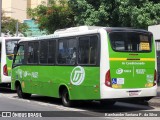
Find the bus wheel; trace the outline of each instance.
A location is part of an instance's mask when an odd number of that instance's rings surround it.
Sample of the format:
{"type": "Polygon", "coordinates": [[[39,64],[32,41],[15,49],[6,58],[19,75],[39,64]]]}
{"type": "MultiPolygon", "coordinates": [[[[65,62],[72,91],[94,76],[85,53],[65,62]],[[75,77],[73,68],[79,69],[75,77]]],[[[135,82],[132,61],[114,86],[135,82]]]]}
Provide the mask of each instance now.
{"type": "Polygon", "coordinates": [[[17,93],[19,98],[23,98],[26,99],[31,97],[31,94],[27,93],[23,93],[20,85],[19,84],[16,88],[17,93]]]}
{"type": "Polygon", "coordinates": [[[117,101],[113,101],[101,100],[100,103],[103,107],[104,106],[108,107],[113,106],[116,102],[117,101]]]}
{"type": "Polygon", "coordinates": [[[62,95],[62,101],[63,105],[67,107],[71,107],[73,104],[73,100],[72,102],[69,98],[69,94],[67,89],[64,89],[62,92],[61,97],[62,95]]]}

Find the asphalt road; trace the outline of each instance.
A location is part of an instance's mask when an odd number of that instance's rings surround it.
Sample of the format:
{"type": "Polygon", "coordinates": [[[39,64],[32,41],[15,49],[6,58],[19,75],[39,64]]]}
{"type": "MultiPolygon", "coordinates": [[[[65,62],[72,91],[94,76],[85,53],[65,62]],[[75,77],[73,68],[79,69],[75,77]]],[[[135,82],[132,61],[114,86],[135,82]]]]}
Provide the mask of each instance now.
{"type": "MultiPolygon", "coordinates": [[[[132,112],[130,113],[136,112],[140,113],[141,112],[147,112],[160,111],[160,108],[155,106],[143,105],[132,103],[117,102],[114,106],[110,107],[106,107],[99,104],[101,103],[95,101],[93,102],[87,102],[77,103],[75,107],[74,108],[70,108],[62,106],[61,100],[49,97],[40,96],[34,95],[29,99],[19,99],[16,93],[12,91],[8,90],[0,89],[0,111],[3,112],[11,112],[13,113],[11,113],[14,117],[13,112],[17,112],[21,115],[19,116],[23,115],[23,117],[31,113],[31,116],[34,112],[37,116],[43,116],[36,119],[44,120],[51,119],[53,120],[53,116],[55,120],[56,119],[75,120],[81,120],[82,118],[86,120],[95,120],[99,119],[108,120],[120,120],[131,119],[135,120],[146,119],[150,120],[151,116],[147,117],[120,117],[111,117],[107,115],[113,113],[114,113],[118,114],[120,111],[123,115],[123,113],[132,112]],[[47,119],[43,117],[48,116],[47,119]]],[[[160,118],[152,116],[152,120],[157,120],[160,118]]],[[[17,120],[22,119],[20,118],[12,118],[10,119],[17,120]]],[[[27,118],[22,118],[25,119],[29,119],[27,118]]],[[[6,118],[3,119],[6,120],[6,118]]],[[[1,117],[0,120],[2,119],[1,117]]]]}

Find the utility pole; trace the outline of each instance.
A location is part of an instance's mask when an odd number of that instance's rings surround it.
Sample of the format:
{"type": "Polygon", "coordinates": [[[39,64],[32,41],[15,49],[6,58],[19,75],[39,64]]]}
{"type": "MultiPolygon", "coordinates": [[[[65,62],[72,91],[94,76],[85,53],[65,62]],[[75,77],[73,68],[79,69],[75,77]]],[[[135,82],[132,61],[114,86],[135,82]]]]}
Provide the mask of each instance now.
{"type": "Polygon", "coordinates": [[[16,27],[16,36],[18,36],[18,33],[19,25],[17,20],[16,27]]]}
{"type": "Polygon", "coordinates": [[[2,22],[2,0],[0,0],[0,38],[1,36],[1,28],[2,24],[1,26],[2,22]]]}

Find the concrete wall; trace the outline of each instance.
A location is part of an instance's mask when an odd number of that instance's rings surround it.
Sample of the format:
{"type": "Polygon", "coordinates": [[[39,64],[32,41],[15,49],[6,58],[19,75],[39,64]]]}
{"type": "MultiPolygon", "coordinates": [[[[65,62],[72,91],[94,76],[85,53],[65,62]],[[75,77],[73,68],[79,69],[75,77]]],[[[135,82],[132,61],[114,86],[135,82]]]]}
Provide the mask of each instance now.
{"type": "Polygon", "coordinates": [[[160,40],[160,25],[152,25],[154,26],[149,26],[148,29],[148,31],[152,32],[155,40],[160,40]]]}
{"type": "Polygon", "coordinates": [[[12,8],[13,14],[12,12],[12,17],[21,21],[21,22],[25,19],[23,18],[27,18],[27,0],[12,0],[12,8]]]}
{"type": "Polygon", "coordinates": [[[5,16],[11,17],[12,10],[11,9],[11,0],[2,0],[2,9],[5,13],[5,16]]]}
{"type": "Polygon", "coordinates": [[[2,0],[2,9],[4,10],[5,14],[5,16],[12,17],[10,18],[18,19],[21,23],[25,18],[26,20],[27,14],[27,0],[2,0]]]}
{"type": "Polygon", "coordinates": [[[45,5],[47,5],[48,1],[49,0],[31,0],[31,6],[29,7],[34,8],[43,3],[45,5]]]}
{"type": "Polygon", "coordinates": [[[27,16],[27,8],[34,8],[43,3],[45,3],[46,6],[48,2],[48,0],[2,0],[2,8],[5,12],[5,16],[11,17],[12,18],[17,19],[21,22],[23,22],[23,20],[28,19],[30,18],[27,16]]]}

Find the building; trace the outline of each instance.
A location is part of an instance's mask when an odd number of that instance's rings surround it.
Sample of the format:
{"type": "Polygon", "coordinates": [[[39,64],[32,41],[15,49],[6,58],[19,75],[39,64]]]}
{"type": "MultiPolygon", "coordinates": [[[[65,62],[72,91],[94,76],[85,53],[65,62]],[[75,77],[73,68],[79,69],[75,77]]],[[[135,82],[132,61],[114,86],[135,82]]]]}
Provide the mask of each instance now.
{"type": "Polygon", "coordinates": [[[36,7],[41,4],[47,5],[48,4],[48,0],[3,0],[2,3],[2,9],[4,12],[5,16],[10,17],[14,19],[16,19],[20,21],[18,22],[23,22],[27,24],[29,28],[27,32],[26,30],[26,35],[29,36],[37,36],[47,33],[44,31],[40,31],[37,24],[27,15],[27,10],[28,8],[32,8],[32,9],[36,7]]]}
{"type": "Polygon", "coordinates": [[[42,4],[42,3],[47,5],[48,4],[48,0],[2,0],[2,8],[5,14],[5,16],[11,17],[12,18],[17,19],[21,22],[23,22],[23,20],[28,19],[29,19],[29,16],[27,14],[27,9],[30,8],[34,8],[41,4],[42,4]]]}
{"type": "Polygon", "coordinates": [[[158,76],[159,82],[159,86],[160,84],[160,25],[152,25],[154,26],[150,26],[148,27],[148,31],[152,32],[153,34],[153,36],[155,41],[157,56],[157,68],[158,74],[159,78],[158,76]]]}
{"type": "Polygon", "coordinates": [[[30,19],[26,19],[25,21],[24,19],[24,23],[26,23],[28,25],[29,29],[25,32],[26,36],[30,36],[34,37],[46,34],[46,32],[44,31],[40,31],[38,27],[38,23],[37,25],[34,20],[30,19]]]}
{"type": "Polygon", "coordinates": [[[27,0],[28,9],[29,8],[34,8],[41,4],[47,5],[48,4],[48,0],[27,0]]]}

